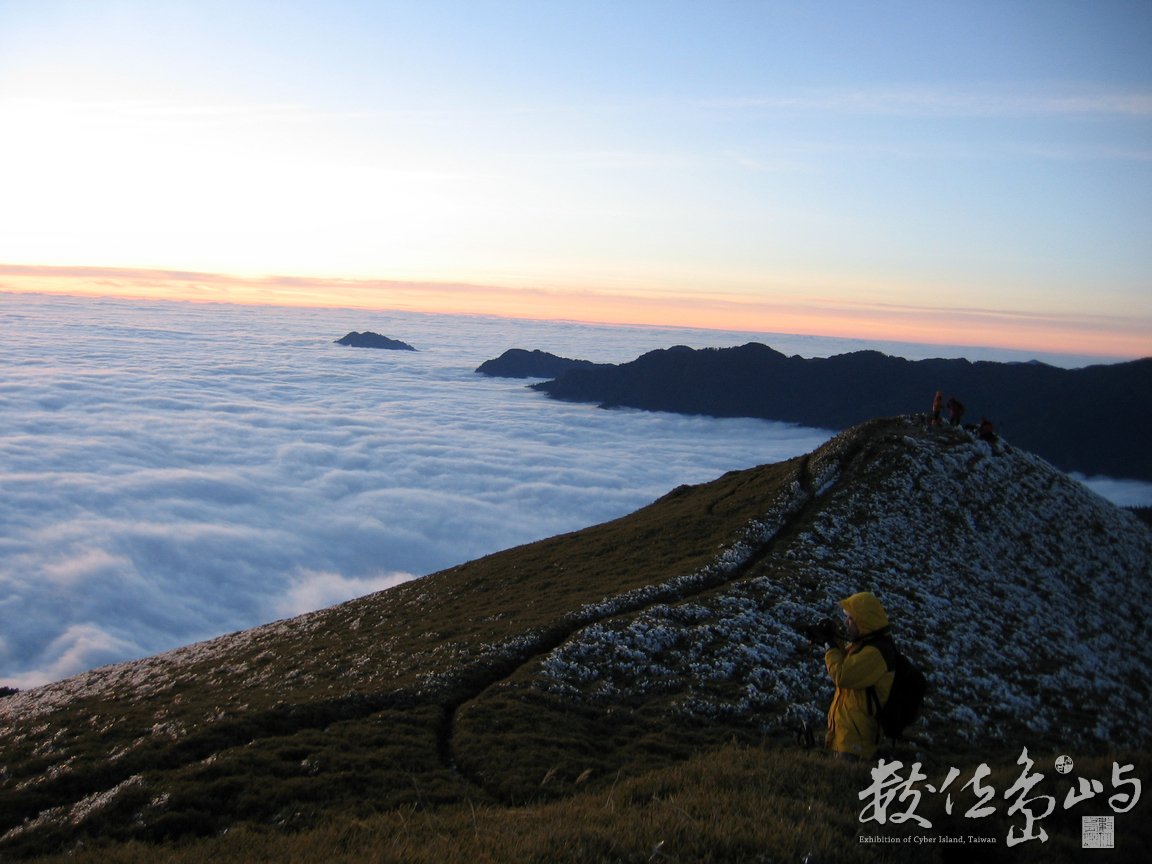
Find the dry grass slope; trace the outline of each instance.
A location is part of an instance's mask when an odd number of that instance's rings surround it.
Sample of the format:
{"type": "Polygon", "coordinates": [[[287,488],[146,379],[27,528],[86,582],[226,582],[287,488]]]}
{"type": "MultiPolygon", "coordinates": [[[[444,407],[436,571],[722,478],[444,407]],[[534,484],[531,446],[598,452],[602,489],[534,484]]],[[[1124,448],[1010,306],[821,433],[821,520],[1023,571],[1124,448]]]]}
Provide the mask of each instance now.
{"type": "MultiPolygon", "coordinates": [[[[64,854],[37,859],[42,864],[250,864],[267,861],[297,864],[565,864],[645,864],[649,862],[706,862],[844,864],[871,862],[943,862],[972,860],[971,843],[960,846],[886,844],[882,847],[861,843],[859,838],[882,834],[889,837],[976,836],[996,841],[980,847],[980,860],[1061,864],[1104,857],[1114,862],[1143,862],[1152,839],[1152,823],[1140,819],[1118,835],[1114,850],[1081,850],[1080,811],[1058,811],[1042,823],[1049,836],[1044,843],[1033,841],[1008,850],[1004,842],[1010,828],[1020,829],[1021,818],[1008,819],[1002,803],[997,814],[978,821],[947,817],[939,800],[920,807],[917,812],[933,821],[933,829],[859,822],[858,792],[869,784],[867,767],[839,765],[817,753],[727,745],[636,778],[608,778],[560,800],[517,807],[468,802],[436,807],[413,804],[362,817],[330,818],[305,830],[285,831],[248,823],[217,838],[195,840],[163,848],[134,841],[117,845],[98,840],[64,854]]],[[[1020,770],[1010,763],[997,766],[987,781],[999,790],[1008,787],[1020,770]]],[[[1112,763],[1100,758],[1083,762],[1080,767],[1089,776],[1107,776],[1112,763]]],[[[1147,754],[1115,754],[1130,762],[1135,758],[1145,785],[1152,771],[1147,754]]],[[[957,801],[957,815],[975,802],[966,796],[957,801]]]]}

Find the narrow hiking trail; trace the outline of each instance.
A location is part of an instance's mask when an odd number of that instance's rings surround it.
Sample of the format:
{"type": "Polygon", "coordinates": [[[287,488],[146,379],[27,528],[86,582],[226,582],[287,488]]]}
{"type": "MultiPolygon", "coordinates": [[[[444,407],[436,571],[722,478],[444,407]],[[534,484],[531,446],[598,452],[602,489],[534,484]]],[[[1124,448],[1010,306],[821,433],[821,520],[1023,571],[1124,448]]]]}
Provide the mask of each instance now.
{"type": "MultiPolygon", "coordinates": [[[[603,614],[581,617],[568,628],[554,630],[504,670],[464,697],[444,706],[446,716],[441,732],[438,749],[445,767],[483,789],[487,786],[483,779],[460,770],[454,749],[453,742],[460,708],[508,681],[526,667],[557,649],[584,629],[618,616],[636,615],[656,605],[687,600],[746,577],[789,536],[794,527],[809,518],[820,496],[831,490],[843,474],[846,464],[859,454],[863,444],[857,443],[840,453],[835,468],[818,488],[811,469],[811,453],[800,457],[782,500],[773,508],[785,511],[774,530],[731,565],[714,568],[720,572],[703,579],[694,580],[672,591],[656,591],[633,603],[624,598],[607,598],[596,606],[604,608],[603,614]]],[[[763,524],[755,518],[745,532],[751,536],[763,524]]],[[[724,499],[717,499],[708,506],[708,513],[724,499]]]]}

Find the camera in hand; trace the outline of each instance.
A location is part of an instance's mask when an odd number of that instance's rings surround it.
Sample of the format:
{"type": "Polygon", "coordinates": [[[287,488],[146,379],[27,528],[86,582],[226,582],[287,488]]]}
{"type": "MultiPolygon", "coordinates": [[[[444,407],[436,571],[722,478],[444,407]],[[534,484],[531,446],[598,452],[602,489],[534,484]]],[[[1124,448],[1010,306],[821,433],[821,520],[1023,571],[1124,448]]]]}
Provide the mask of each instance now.
{"type": "Polygon", "coordinates": [[[798,627],[798,631],[813,644],[833,644],[838,635],[833,621],[829,618],[823,618],[816,622],[798,627]]]}

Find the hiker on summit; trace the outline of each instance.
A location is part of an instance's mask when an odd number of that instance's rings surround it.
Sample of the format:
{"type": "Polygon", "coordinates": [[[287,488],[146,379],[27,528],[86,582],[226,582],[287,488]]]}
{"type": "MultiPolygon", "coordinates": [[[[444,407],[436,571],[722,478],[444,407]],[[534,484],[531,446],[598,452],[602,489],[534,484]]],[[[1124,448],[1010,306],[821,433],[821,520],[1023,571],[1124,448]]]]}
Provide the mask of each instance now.
{"type": "Polygon", "coordinates": [[[942,391],[937,391],[934,399],[932,408],[933,414],[931,425],[934,426],[940,425],[941,413],[944,407],[944,403],[942,391]]]}
{"type": "Polygon", "coordinates": [[[838,602],[845,614],[844,639],[829,633],[825,658],[826,668],[837,689],[829,712],[825,748],[835,752],[837,758],[853,761],[871,760],[881,739],[879,709],[888,701],[895,675],[877,642],[891,642],[887,616],[879,600],[870,592],[860,592],[838,602]]]}
{"type": "Polygon", "coordinates": [[[949,420],[950,424],[954,426],[961,425],[962,417],[965,411],[965,406],[955,396],[951,396],[947,401],[946,406],[950,411],[950,416],[949,420]]]}

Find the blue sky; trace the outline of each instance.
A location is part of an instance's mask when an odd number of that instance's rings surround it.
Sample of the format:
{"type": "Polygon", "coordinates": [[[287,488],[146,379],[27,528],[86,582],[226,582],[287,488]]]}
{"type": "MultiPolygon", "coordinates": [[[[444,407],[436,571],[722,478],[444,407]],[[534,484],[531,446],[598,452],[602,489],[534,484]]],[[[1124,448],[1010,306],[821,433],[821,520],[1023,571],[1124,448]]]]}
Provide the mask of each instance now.
{"type": "MultiPolygon", "coordinates": [[[[0,263],[9,265],[189,270],[219,278],[277,276],[426,283],[428,310],[715,326],[1136,356],[1152,353],[1152,11],[1148,3],[257,3],[0,3],[0,106],[6,119],[0,173],[10,205],[0,217],[0,263]],[[443,283],[493,286],[504,291],[501,302],[456,309],[436,293],[443,283]],[[555,293],[534,301],[527,288],[555,293]]],[[[333,305],[391,306],[387,287],[354,298],[334,283],[320,293],[333,305]]],[[[288,302],[281,295],[255,293],[255,302],[288,302]]],[[[0,288],[27,290],[14,276],[0,288]]]]}

